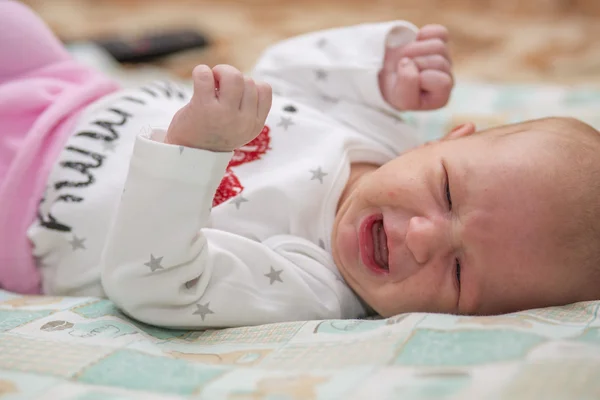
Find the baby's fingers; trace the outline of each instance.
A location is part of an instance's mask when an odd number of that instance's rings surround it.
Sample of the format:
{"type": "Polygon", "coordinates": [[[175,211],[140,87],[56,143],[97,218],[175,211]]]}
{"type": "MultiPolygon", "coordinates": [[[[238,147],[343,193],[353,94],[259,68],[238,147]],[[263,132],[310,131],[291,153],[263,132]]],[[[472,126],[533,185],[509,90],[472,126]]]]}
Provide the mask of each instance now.
{"type": "Polygon", "coordinates": [[[239,109],[244,91],[244,76],[239,70],[229,65],[218,65],[213,68],[214,75],[219,85],[219,99],[221,103],[227,103],[231,108],[239,109]]]}
{"type": "Polygon", "coordinates": [[[398,65],[395,79],[395,83],[391,89],[392,91],[389,97],[390,99],[394,99],[393,106],[400,110],[416,110],[420,108],[420,94],[421,90],[420,83],[419,71],[415,63],[411,59],[405,58],[400,61],[398,65]]]}
{"type": "Polygon", "coordinates": [[[450,61],[444,57],[436,54],[436,55],[421,56],[413,59],[419,70],[422,71],[430,69],[433,70],[437,70],[448,74],[452,74],[452,67],[450,61]]]}
{"type": "Polygon", "coordinates": [[[422,27],[417,34],[417,40],[420,41],[431,39],[439,39],[445,43],[449,42],[449,34],[448,30],[445,26],[437,24],[430,24],[422,27]]]}
{"type": "Polygon", "coordinates": [[[250,113],[254,113],[257,108],[258,100],[258,94],[256,85],[253,79],[246,77],[244,80],[244,91],[242,99],[240,106],[240,111],[246,111],[250,113]]]}
{"type": "Polygon", "coordinates": [[[197,65],[192,72],[194,92],[194,100],[204,101],[208,101],[210,99],[215,99],[215,79],[211,68],[206,65],[197,65]]]}
{"type": "Polygon", "coordinates": [[[257,92],[258,98],[258,102],[257,117],[261,124],[264,124],[271,108],[272,100],[272,89],[270,85],[261,81],[260,83],[256,83],[257,92]]]}
{"type": "Polygon", "coordinates": [[[446,73],[435,70],[426,70],[420,73],[421,94],[420,97],[421,110],[432,110],[440,108],[446,105],[450,97],[453,85],[452,77],[446,73]]]}
{"type": "Polygon", "coordinates": [[[402,56],[405,57],[414,58],[424,56],[436,55],[440,55],[450,61],[450,57],[449,50],[445,42],[438,38],[434,39],[429,39],[421,41],[417,41],[409,44],[402,49],[402,56]]]}

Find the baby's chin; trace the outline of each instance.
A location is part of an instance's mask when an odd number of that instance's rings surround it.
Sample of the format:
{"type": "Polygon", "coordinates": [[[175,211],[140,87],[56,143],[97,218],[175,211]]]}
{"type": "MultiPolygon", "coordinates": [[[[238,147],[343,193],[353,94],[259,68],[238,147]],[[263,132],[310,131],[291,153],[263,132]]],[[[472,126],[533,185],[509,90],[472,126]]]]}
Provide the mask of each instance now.
{"type": "Polygon", "coordinates": [[[364,302],[368,310],[370,310],[373,314],[385,318],[389,318],[397,316],[400,314],[417,313],[447,314],[460,315],[474,315],[460,312],[457,312],[455,305],[449,305],[446,307],[440,305],[428,304],[415,304],[414,299],[405,299],[405,301],[396,298],[397,303],[393,305],[387,304],[376,304],[373,302],[370,303],[364,302]]]}
{"type": "Polygon", "coordinates": [[[377,315],[384,318],[389,318],[394,317],[400,314],[427,312],[436,313],[440,311],[426,311],[426,308],[422,307],[412,306],[406,305],[390,307],[389,305],[383,305],[379,306],[375,304],[369,304],[364,302],[368,311],[370,311],[370,315],[377,315]]]}

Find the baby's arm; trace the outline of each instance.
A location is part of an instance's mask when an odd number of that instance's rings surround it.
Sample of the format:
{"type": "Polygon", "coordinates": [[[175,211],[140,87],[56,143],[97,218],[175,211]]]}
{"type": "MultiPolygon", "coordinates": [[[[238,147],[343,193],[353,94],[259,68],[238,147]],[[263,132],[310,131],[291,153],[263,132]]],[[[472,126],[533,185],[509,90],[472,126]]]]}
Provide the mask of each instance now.
{"type": "MultiPolygon", "coordinates": [[[[447,46],[448,34],[446,28],[438,25],[429,25],[419,29],[405,21],[394,21],[385,23],[366,24],[322,31],[295,37],[277,44],[266,50],[256,65],[253,76],[270,83],[276,93],[313,105],[335,118],[368,135],[378,134],[388,142],[402,141],[397,134],[391,139],[381,132],[397,132],[400,111],[434,109],[444,106],[449,98],[453,83],[449,53],[447,46]]],[[[408,127],[404,127],[403,132],[408,133],[408,127]]]]}
{"type": "Polygon", "coordinates": [[[270,87],[243,78],[233,67],[219,66],[212,69],[202,65],[194,70],[194,94],[191,102],[177,114],[167,132],[154,131],[150,138],[138,137],[134,150],[125,187],[102,260],[102,284],[107,295],[127,314],[146,323],[169,327],[192,328],[236,326],[295,320],[344,317],[339,298],[345,287],[335,279],[334,268],[322,267],[329,260],[287,251],[289,239],[274,237],[265,242],[209,228],[208,223],[213,197],[235,148],[253,139],[263,127],[270,104],[270,87]]]}

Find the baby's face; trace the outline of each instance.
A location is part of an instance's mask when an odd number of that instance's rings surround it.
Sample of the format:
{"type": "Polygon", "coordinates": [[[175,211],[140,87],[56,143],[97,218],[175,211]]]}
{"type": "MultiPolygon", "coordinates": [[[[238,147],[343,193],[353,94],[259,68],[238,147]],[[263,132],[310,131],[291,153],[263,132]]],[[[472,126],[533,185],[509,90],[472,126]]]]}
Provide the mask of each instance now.
{"type": "Polygon", "coordinates": [[[493,314],[578,301],[576,270],[566,268],[555,261],[559,246],[556,240],[557,219],[561,212],[556,199],[560,198],[559,166],[554,165],[551,152],[538,147],[541,132],[525,135],[512,135],[500,138],[482,134],[466,135],[457,139],[444,140],[410,151],[363,177],[345,200],[340,203],[332,237],[333,255],[340,272],[355,292],[381,315],[389,316],[404,312],[441,312],[467,314],[493,314]]]}

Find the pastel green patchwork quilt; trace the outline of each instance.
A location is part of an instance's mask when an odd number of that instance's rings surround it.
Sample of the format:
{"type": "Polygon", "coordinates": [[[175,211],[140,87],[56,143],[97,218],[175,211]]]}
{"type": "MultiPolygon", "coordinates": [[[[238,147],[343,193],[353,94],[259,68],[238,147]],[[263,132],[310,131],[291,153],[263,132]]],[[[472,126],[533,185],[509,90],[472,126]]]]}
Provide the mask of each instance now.
{"type": "MultiPolygon", "coordinates": [[[[390,319],[309,321],[220,330],[196,331],[165,330],[135,322],[121,314],[110,301],[97,298],[23,297],[0,290],[0,400],[33,399],[106,400],[139,399],[261,399],[268,400],[325,399],[600,399],[600,302],[590,302],[490,317],[470,317],[420,313],[399,315],[390,319]]],[[[483,127],[552,115],[572,115],[600,128],[600,90],[542,86],[498,86],[474,84],[460,84],[449,107],[439,112],[408,114],[406,120],[419,126],[431,140],[452,126],[470,120],[483,127]]]]}
{"type": "Polygon", "coordinates": [[[600,399],[600,302],[591,302],[493,317],[468,317],[428,314],[407,314],[380,320],[338,320],[298,322],[242,328],[193,332],[159,329],[135,322],[122,315],[109,301],[89,298],[23,297],[0,292],[0,399],[70,399],[74,400],[169,399],[428,399],[432,398],[515,399],[600,399]]]}

